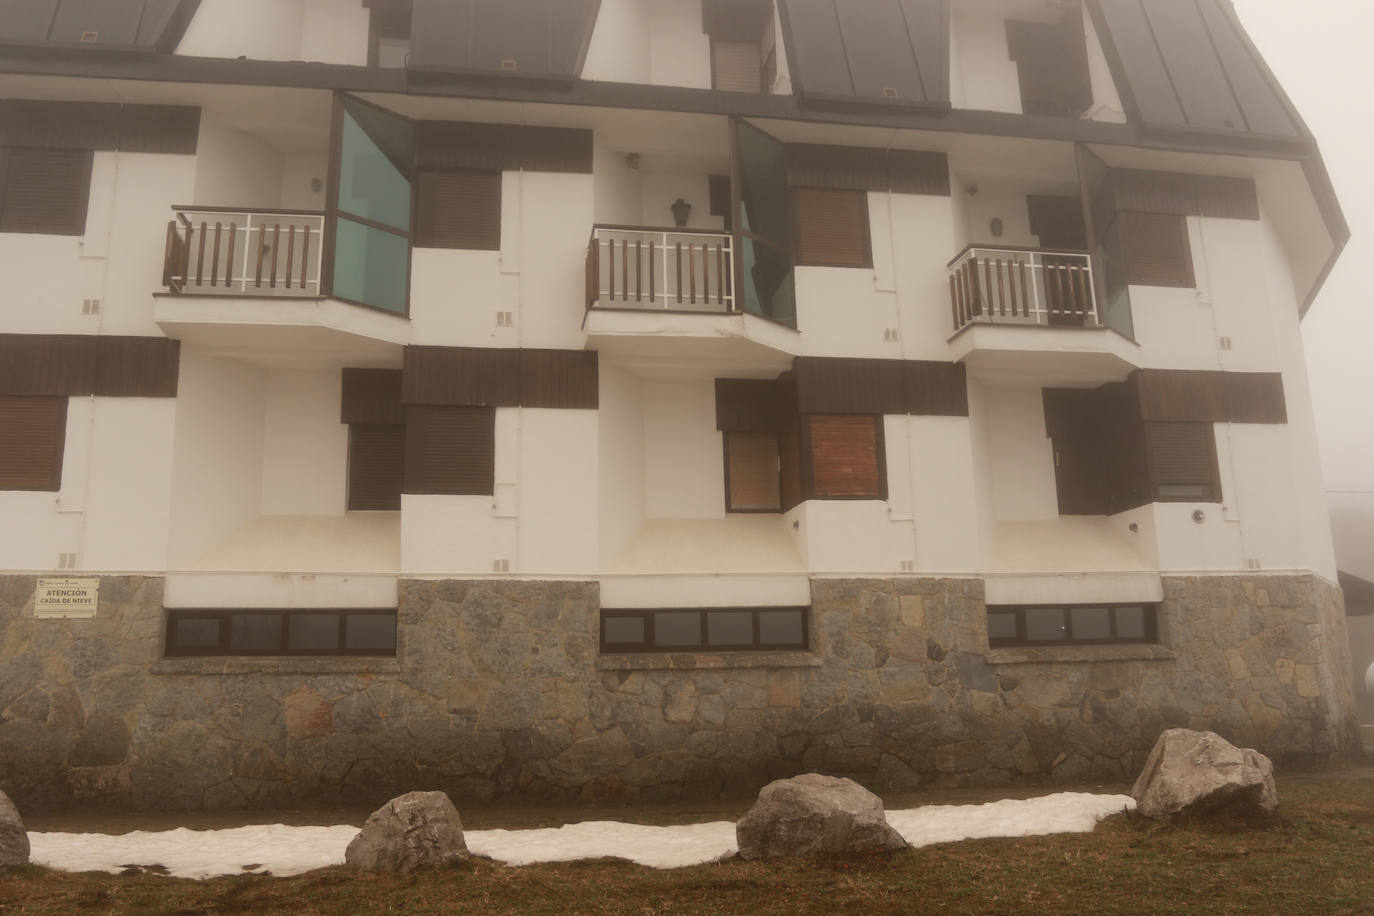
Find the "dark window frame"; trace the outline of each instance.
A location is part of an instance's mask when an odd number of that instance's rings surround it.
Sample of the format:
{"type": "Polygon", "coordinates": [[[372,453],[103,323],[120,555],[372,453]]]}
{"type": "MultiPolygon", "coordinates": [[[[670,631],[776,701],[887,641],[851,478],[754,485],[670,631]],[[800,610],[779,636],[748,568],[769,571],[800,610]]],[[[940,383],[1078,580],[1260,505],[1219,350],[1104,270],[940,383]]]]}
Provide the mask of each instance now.
{"type": "Polygon", "coordinates": [[[232,609],[167,609],[164,630],[164,656],[169,658],[204,657],[396,657],[399,643],[399,618],[397,608],[365,608],[331,609],[301,608],[294,609],[272,608],[236,608],[232,609]],[[230,647],[230,621],[234,615],[275,615],[281,616],[280,647],[272,649],[234,649],[230,647]],[[292,616],[333,616],[339,618],[338,649],[288,649],[289,623],[292,616]],[[395,646],[389,649],[346,649],[347,618],[362,615],[390,615],[397,623],[395,646]],[[176,622],[183,619],[217,620],[219,627],[218,644],[208,647],[183,647],[175,644],[176,622]]]}
{"type": "Polygon", "coordinates": [[[781,445],[776,434],[771,433],[736,430],[722,431],[725,511],[729,514],[780,514],[784,511],[783,506],[781,456],[781,445]],[[778,457],[778,466],[776,471],[778,484],[778,504],[776,508],[735,508],[732,504],[730,446],[731,438],[736,437],[769,438],[773,439],[778,457]]]}
{"type": "Polygon", "coordinates": [[[1016,620],[1017,636],[1012,638],[993,638],[989,627],[989,648],[1016,647],[1021,648],[1106,645],[1150,645],[1159,643],[1159,622],[1160,604],[1151,602],[1131,603],[1006,605],[988,605],[986,614],[1013,614],[1016,620]],[[1113,636],[1106,639],[1074,639],[1072,631],[1072,609],[1109,609],[1113,636]],[[1026,612],[1031,610],[1060,610],[1063,614],[1065,640],[1030,640],[1027,636],[1026,612]],[[1117,637],[1117,613],[1118,609],[1138,609],[1144,611],[1144,637],[1117,637]]]}
{"type": "Polygon", "coordinates": [[[850,269],[874,269],[871,221],[868,191],[860,189],[792,186],[789,195],[790,218],[796,266],[841,268],[850,269]],[[862,244],[865,257],[862,263],[804,259],[802,249],[802,218],[798,198],[803,192],[815,192],[827,194],[857,196],[860,203],[860,228],[862,232],[862,244]]]}
{"type": "Polygon", "coordinates": [[[598,620],[598,641],[600,654],[753,652],[762,651],[809,651],[811,646],[811,611],[810,607],[794,606],[780,607],[751,606],[747,607],[624,609],[601,609],[598,620]],[[684,614],[693,613],[700,615],[701,643],[689,645],[657,645],[653,618],[660,613],[684,614]],[[707,614],[720,612],[752,612],[753,641],[749,644],[709,644],[707,614]],[[796,612],[801,614],[802,640],[800,644],[768,644],[760,642],[760,614],[766,612],[796,612]],[[643,620],[645,640],[639,643],[606,643],[606,620],[636,618],[643,620]]]}
{"type": "Polygon", "coordinates": [[[0,467],[0,492],[60,492],[64,460],[69,402],[69,398],[62,396],[5,396],[4,400],[14,400],[55,402],[55,433],[52,444],[52,458],[49,480],[42,485],[20,485],[14,480],[6,476],[5,470],[0,467]]]}

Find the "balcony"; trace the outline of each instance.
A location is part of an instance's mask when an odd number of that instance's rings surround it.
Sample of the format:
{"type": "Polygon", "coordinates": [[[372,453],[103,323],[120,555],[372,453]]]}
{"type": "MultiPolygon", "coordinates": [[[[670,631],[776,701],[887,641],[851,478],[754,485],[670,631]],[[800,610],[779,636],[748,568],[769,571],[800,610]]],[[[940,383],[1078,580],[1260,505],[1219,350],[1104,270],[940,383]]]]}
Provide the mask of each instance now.
{"type": "Polygon", "coordinates": [[[1135,343],[1107,328],[1098,309],[1099,295],[1090,254],[1080,250],[982,246],[970,245],[947,265],[954,359],[964,362],[972,376],[1060,384],[1099,383],[1123,379],[1136,366],[1135,343]]]}
{"type": "Polygon", "coordinates": [[[174,208],[174,218],[168,224],[163,284],[175,295],[194,295],[317,298],[321,295],[322,242],[325,216],[317,212],[254,211],[227,209],[174,208]]]}
{"type": "Polygon", "coordinates": [[[702,368],[709,366],[718,373],[784,370],[797,350],[797,333],[791,329],[742,309],[735,295],[735,239],[731,234],[717,231],[599,224],[593,228],[586,255],[586,327],[590,347],[627,365],[662,366],[677,363],[702,368]]]}

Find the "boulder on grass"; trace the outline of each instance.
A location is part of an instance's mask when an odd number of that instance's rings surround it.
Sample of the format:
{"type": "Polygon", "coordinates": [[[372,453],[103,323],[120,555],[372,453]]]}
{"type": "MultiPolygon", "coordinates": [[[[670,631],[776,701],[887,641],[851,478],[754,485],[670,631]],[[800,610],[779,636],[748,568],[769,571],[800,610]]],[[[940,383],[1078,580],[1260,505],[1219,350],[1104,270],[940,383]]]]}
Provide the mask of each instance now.
{"type": "Polygon", "coordinates": [[[762,789],[756,803],[736,825],[737,840],[741,858],[748,859],[795,857],[819,853],[830,854],[904,850],[908,844],[886,821],[881,799],[851,780],[807,773],[794,778],[774,781],[762,789]]]}
{"type": "Polygon", "coordinates": [[[1235,814],[1268,814],[1277,810],[1278,802],[1271,760],[1256,750],[1237,748],[1216,733],[1177,728],[1166,730],[1161,734],[1132,790],[1140,813],[1153,818],[1219,812],[1235,814]]]}
{"type": "Polygon", "coordinates": [[[344,859],[348,865],[368,870],[404,875],[419,867],[448,865],[469,858],[459,814],[445,792],[412,792],[393,799],[369,816],[358,835],[348,844],[344,859]]]}
{"type": "Polygon", "coordinates": [[[29,864],[30,844],[22,820],[17,809],[4,793],[0,791],[0,874],[10,868],[22,866],[29,864]]]}

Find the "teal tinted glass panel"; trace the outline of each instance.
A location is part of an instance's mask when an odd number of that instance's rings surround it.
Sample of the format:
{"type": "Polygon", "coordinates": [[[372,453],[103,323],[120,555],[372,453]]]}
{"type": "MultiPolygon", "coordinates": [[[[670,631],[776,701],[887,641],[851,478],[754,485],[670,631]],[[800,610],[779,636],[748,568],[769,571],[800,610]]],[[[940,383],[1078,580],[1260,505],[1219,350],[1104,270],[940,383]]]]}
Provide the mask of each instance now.
{"type": "Polygon", "coordinates": [[[1102,324],[1134,341],[1133,317],[1115,204],[1115,194],[1108,165],[1080,144],[1078,151],[1080,182],[1091,213],[1093,237],[1090,241],[1093,257],[1093,267],[1096,296],[1102,324]]]}
{"type": "Polygon", "coordinates": [[[410,174],[412,154],[411,126],[406,120],[354,104],[344,106],[339,174],[338,210],[408,232],[411,224],[411,189],[410,174]]]}
{"type": "Polygon", "coordinates": [[[743,275],[743,307],[745,311],[765,316],[793,327],[796,323],[795,290],[792,263],[789,256],[768,245],[743,236],[740,247],[743,275]]]}
{"type": "Polygon", "coordinates": [[[790,232],[789,190],[787,182],[787,171],[783,144],[741,121],[737,126],[737,149],[740,175],[741,201],[741,228],[774,242],[784,248],[789,248],[790,232]]]}
{"type": "Polygon", "coordinates": [[[399,314],[406,313],[410,247],[408,238],[373,227],[366,226],[341,217],[336,221],[333,294],[340,298],[362,303],[399,314]]]}

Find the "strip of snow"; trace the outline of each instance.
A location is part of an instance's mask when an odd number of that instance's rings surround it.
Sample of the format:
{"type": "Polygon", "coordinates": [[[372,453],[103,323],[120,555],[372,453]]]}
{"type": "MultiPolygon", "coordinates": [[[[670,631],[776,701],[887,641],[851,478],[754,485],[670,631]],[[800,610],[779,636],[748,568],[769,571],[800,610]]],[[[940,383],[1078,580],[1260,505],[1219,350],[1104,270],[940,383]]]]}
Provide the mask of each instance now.
{"type": "MultiPolygon", "coordinates": [[[[303,827],[260,825],[228,829],[200,831],[186,829],[120,834],[29,833],[32,863],[56,870],[120,872],[129,867],[162,866],[170,876],[197,879],[259,871],[285,877],[344,863],[344,850],[359,830],[354,826],[303,827]]],[[[543,829],[466,831],[464,836],[471,852],[513,866],[614,856],[660,870],[713,862],[738,852],[733,822],[657,827],[596,820],[543,829]]],[[[935,806],[887,812],[888,821],[913,846],[987,837],[1014,837],[1069,832],[1091,832],[1100,819],[1135,808],[1130,796],[1062,793],[1027,800],[1004,800],[983,805],[935,806]]]]}

